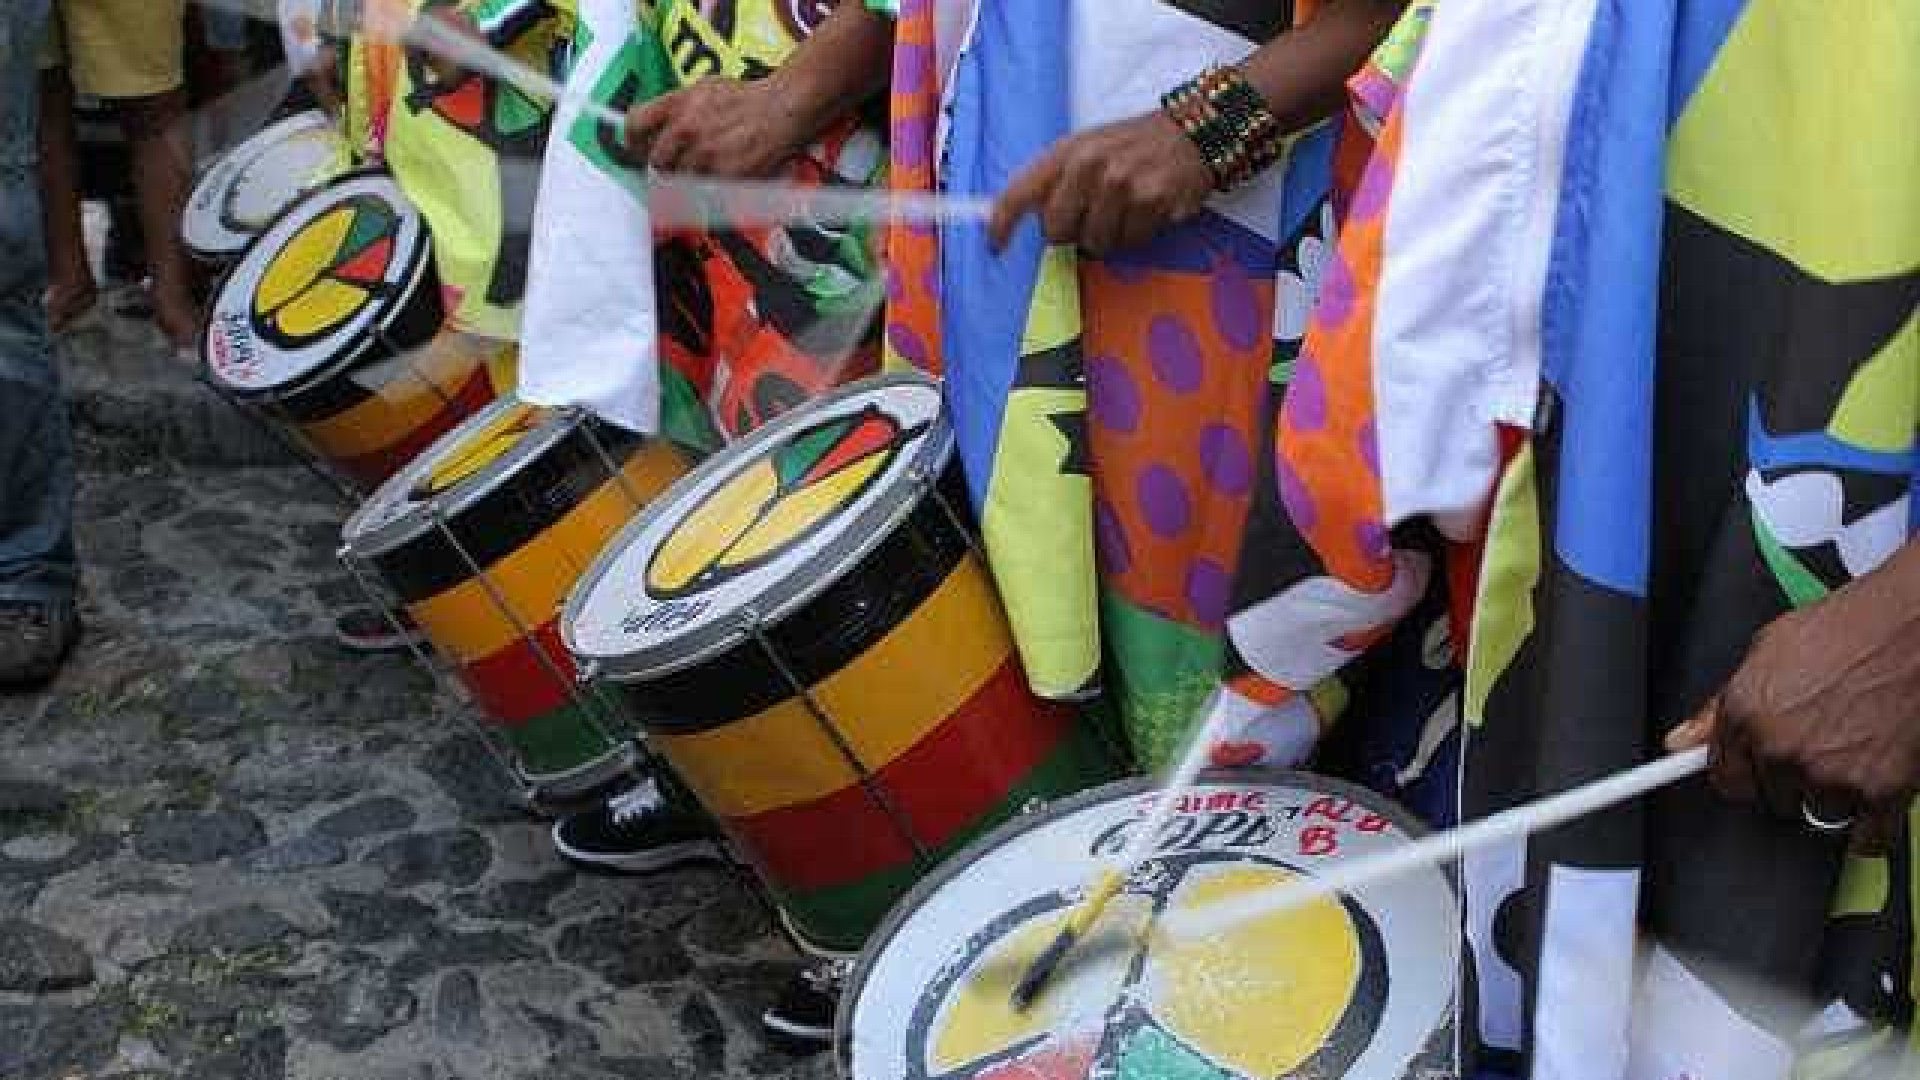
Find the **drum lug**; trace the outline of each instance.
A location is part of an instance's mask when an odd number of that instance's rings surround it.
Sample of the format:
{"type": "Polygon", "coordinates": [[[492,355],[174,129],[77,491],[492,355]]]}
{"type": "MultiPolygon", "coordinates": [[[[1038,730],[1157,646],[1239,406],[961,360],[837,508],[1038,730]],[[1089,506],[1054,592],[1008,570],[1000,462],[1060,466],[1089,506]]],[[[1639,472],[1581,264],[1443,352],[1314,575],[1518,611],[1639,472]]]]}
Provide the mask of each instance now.
{"type": "Polygon", "coordinates": [[[1039,813],[1045,810],[1048,804],[1044,798],[1032,797],[1025,801],[1019,809],[1018,816],[1025,817],[1039,813]]]}
{"type": "Polygon", "coordinates": [[[601,669],[600,662],[596,659],[576,659],[576,682],[581,685],[590,685],[598,680],[601,669]]]}

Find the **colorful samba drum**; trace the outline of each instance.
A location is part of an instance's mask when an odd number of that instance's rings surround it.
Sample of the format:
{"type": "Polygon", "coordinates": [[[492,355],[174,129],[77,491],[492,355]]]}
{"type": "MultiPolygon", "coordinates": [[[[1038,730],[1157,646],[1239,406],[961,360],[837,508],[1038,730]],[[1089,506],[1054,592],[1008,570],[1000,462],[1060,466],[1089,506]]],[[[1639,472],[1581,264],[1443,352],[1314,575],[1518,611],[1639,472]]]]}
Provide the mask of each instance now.
{"type": "Polygon", "coordinates": [[[670,442],[633,435],[574,411],[550,410],[503,398],[446,435],[390,480],[349,520],[343,531],[342,559],[364,579],[376,577],[411,616],[491,720],[532,802],[562,801],[592,791],[631,765],[631,746],[613,737],[606,706],[580,685],[557,628],[558,613],[580,573],[633,515],[687,470],[686,458],[670,442]]]}
{"type": "Polygon", "coordinates": [[[511,383],[512,345],[441,330],[440,291],[424,221],[387,174],[361,171],[338,180],[289,208],[248,250],[224,279],[212,306],[202,348],[209,378],[215,389],[237,403],[258,408],[357,487],[370,490],[511,383]]]}
{"type": "Polygon", "coordinates": [[[1320,777],[1271,771],[1207,774],[1176,806],[1153,850],[1025,1013],[1010,1006],[1013,987],[1056,934],[1090,882],[1144,825],[1157,793],[1143,780],[1124,781],[1020,818],[975,844],[922,884],[887,920],[854,971],[840,1014],[838,1047],[843,1075],[859,1080],[1270,1080],[1283,1077],[1376,1080],[1437,1080],[1459,1076],[1454,1027],[1461,968],[1459,903],[1447,870],[1429,868],[1283,911],[1209,923],[1208,907],[1222,901],[1244,901],[1348,858],[1403,844],[1419,831],[1402,811],[1371,793],[1320,777]]]}
{"type": "Polygon", "coordinates": [[[583,579],[563,620],[567,644],[586,670],[646,729],[648,740],[752,863],[797,939],[810,950],[829,954],[856,951],[894,902],[944,855],[1030,804],[1097,784],[1115,773],[1109,748],[1071,710],[1031,696],[993,585],[955,508],[964,506],[939,387],[918,375],[868,379],[785,415],[705,463],[630,525],[583,579]]]}
{"type": "Polygon", "coordinates": [[[202,177],[189,200],[182,219],[182,239],[190,251],[202,261],[221,265],[233,261],[273,219],[300,197],[324,182],[339,156],[340,143],[332,123],[323,112],[312,110],[285,117],[229,150],[202,177]]]}

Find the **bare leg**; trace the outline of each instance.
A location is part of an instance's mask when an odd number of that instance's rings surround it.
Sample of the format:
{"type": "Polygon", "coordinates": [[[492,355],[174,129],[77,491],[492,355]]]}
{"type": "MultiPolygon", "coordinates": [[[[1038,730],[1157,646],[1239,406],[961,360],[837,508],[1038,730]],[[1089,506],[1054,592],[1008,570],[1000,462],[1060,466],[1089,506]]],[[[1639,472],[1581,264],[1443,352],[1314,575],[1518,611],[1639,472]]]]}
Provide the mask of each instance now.
{"type": "Polygon", "coordinates": [[[200,330],[200,320],[192,290],[192,265],[179,236],[181,215],[190,192],[191,172],[188,126],[184,106],[184,92],[178,89],[162,94],[119,102],[121,121],[129,141],[139,213],[152,278],[155,321],[174,348],[191,348],[200,330]]]}
{"type": "Polygon", "coordinates": [[[72,87],[64,66],[43,72],[40,111],[40,177],[49,271],[47,310],[49,329],[57,334],[92,307],[97,298],[97,284],[93,279],[85,248],[81,208],[81,187],[72,87]]]}

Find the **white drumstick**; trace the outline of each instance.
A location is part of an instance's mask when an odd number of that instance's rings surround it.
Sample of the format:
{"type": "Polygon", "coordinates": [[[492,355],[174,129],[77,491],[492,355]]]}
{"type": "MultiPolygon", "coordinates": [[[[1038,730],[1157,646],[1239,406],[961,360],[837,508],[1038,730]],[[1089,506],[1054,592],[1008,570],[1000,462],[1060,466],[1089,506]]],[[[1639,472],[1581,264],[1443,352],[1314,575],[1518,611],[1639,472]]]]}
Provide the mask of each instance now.
{"type": "Polygon", "coordinates": [[[1213,936],[1250,919],[1277,914],[1398,875],[1455,860],[1468,851],[1536,833],[1658,789],[1705,770],[1709,760],[1709,748],[1701,747],[1668,756],[1562,793],[1518,806],[1445,832],[1372,855],[1335,864],[1329,871],[1310,877],[1303,876],[1268,891],[1165,914],[1159,922],[1168,932],[1187,937],[1213,936]]]}

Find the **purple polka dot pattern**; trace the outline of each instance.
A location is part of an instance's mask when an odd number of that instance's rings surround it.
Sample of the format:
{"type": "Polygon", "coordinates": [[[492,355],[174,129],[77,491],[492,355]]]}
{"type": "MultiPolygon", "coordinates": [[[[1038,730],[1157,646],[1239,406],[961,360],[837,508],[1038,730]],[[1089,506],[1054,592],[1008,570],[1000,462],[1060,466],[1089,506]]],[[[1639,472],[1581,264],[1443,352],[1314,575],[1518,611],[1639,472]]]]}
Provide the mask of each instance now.
{"type": "Polygon", "coordinates": [[[926,86],[928,76],[933,65],[932,51],[925,43],[901,43],[896,49],[893,71],[893,90],[894,94],[919,95],[926,86]]]}
{"type": "Polygon", "coordinates": [[[915,367],[924,370],[928,364],[928,355],[923,342],[912,328],[902,323],[890,323],[887,329],[888,341],[901,358],[915,367]]]}
{"type": "Polygon", "coordinates": [[[1130,570],[1133,562],[1131,550],[1120,520],[1109,504],[1103,500],[1096,500],[1093,507],[1096,551],[1104,572],[1108,574],[1124,574],[1130,570]]]}
{"type": "Polygon", "coordinates": [[[1188,567],[1185,579],[1185,596],[1196,618],[1207,627],[1217,626],[1225,622],[1231,597],[1231,579],[1225,570],[1213,561],[1204,558],[1194,560],[1188,567]]]}
{"type": "Polygon", "coordinates": [[[904,284],[897,268],[890,266],[885,270],[885,282],[886,294],[889,302],[898,304],[902,299],[904,292],[904,284]]]}
{"type": "Polygon", "coordinates": [[[1363,556],[1372,560],[1383,560],[1387,558],[1389,550],[1389,538],[1386,530],[1379,520],[1367,519],[1354,524],[1354,536],[1358,549],[1363,556]]]}
{"type": "Polygon", "coordinates": [[[1221,424],[1210,424],[1202,430],[1199,443],[1200,463],[1203,475],[1214,490],[1229,497],[1238,497],[1247,493],[1252,484],[1252,468],[1251,455],[1242,436],[1231,427],[1221,424]]]}
{"type": "Polygon", "coordinates": [[[1330,326],[1342,324],[1352,315],[1355,302],[1355,289],[1350,269],[1343,256],[1336,252],[1328,259],[1321,286],[1315,314],[1316,322],[1330,326]]]}
{"type": "Polygon", "coordinates": [[[1324,383],[1315,358],[1309,354],[1302,354],[1296,364],[1291,378],[1284,392],[1283,407],[1283,418],[1289,428],[1296,431],[1308,432],[1321,430],[1327,422],[1328,405],[1324,383]]]}
{"type": "Polygon", "coordinates": [[[1199,348],[1191,329],[1178,317],[1166,313],[1154,317],[1149,325],[1147,347],[1154,373],[1161,384],[1177,394],[1186,395],[1196,392],[1202,384],[1202,360],[1199,348]]]}
{"type": "Polygon", "coordinates": [[[1305,485],[1283,457],[1276,457],[1276,480],[1281,498],[1290,519],[1298,529],[1304,531],[1313,529],[1318,522],[1317,509],[1305,485]]]}
{"type": "Polygon", "coordinates": [[[1260,343],[1266,329],[1263,323],[1261,305],[1250,277],[1237,263],[1222,260],[1216,266],[1210,292],[1212,311],[1217,328],[1223,339],[1235,349],[1244,350],[1253,348],[1260,343]]]}
{"type": "Polygon", "coordinates": [[[923,272],[922,286],[928,296],[937,300],[943,293],[942,279],[937,262],[926,267],[923,272]]]}
{"type": "Polygon", "coordinates": [[[1351,219],[1369,219],[1379,216],[1385,209],[1394,178],[1394,172],[1389,162],[1382,158],[1377,158],[1364,170],[1362,178],[1353,196],[1349,213],[1351,219]]]}
{"type": "Polygon", "coordinates": [[[902,118],[891,125],[892,150],[897,166],[915,170],[925,167],[929,160],[928,148],[924,139],[920,137],[920,126],[915,118],[902,118]]]}
{"type": "Polygon", "coordinates": [[[1374,420],[1368,419],[1357,434],[1359,454],[1370,473],[1377,478],[1381,475],[1377,426],[1374,420]]]}
{"type": "Polygon", "coordinates": [[[1103,428],[1119,433],[1132,433],[1138,428],[1141,412],[1141,394],[1131,375],[1119,360],[1102,355],[1089,361],[1086,369],[1091,413],[1103,428]]]}
{"type": "Polygon", "coordinates": [[[1155,463],[1142,470],[1136,481],[1136,494],[1143,517],[1151,531],[1163,538],[1173,538],[1186,530],[1192,521],[1192,501],[1189,493],[1177,474],[1164,464],[1155,463]]]}

